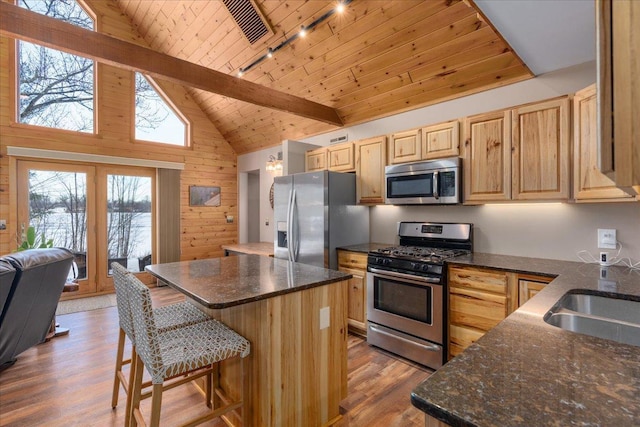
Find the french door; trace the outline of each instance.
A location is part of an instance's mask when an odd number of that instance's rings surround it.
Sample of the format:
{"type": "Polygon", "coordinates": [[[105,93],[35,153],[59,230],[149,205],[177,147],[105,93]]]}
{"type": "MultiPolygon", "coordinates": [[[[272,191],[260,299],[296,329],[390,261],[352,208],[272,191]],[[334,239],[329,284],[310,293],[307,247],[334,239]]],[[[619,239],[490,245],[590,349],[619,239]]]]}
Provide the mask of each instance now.
{"type": "Polygon", "coordinates": [[[53,245],[67,248],[74,254],[75,262],[70,277],[75,277],[80,286],[79,294],[112,292],[111,263],[118,262],[133,272],[144,271],[144,266],[151,263],[155,246],[154,207],[155,170],[143,168],[30,161],[18,161],[18,223],[25,231],[29,226],[34,227],[38,239],[53,240],[53,245]]]}

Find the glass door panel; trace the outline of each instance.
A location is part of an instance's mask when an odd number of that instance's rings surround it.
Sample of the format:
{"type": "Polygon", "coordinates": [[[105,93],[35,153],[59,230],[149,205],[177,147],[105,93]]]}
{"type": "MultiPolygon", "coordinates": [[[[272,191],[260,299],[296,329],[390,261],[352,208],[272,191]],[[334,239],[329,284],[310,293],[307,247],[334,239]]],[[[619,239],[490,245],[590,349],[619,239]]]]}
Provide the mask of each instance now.
{"type": "Polygon", "coordinates": [[[63,247],[69,249],[75,256],[74,268],[70,272],[70,278],[76,278],[80,286],[80,293],[88,293],[95,292],[95,280],[88,280],[95,271],[95,253],[89,249],[95,247],[95,235],[89,231],[95,229],[94,219],[90,213],[94,210],[93,179],[95,172],[92,167],[40,162],[18,161],[18,168],[18,217],[20,226],[25,232],[30,226],[35,228],[37,242],[52,240],[54,247],[63,247]]]}
{"type": "Polygon", "coordinates": [[[137,272],[144,270],[142,263],[145,258],[151,255],[152,249],[151,178],[147,177],[119,175],[108,174],[107,179],[107,237],[109,266],[114,261],[126,266],[130,271],[137,272]]]}
{"type": "Polygon", "coordinates": [[[124,266],[131,272],[143,272],[145,266],[151,264],[154,245],[154,204],[153,199],[155,180],[155,170],[147,169],[119,167],[100,168],[98,176],[99,188],[104,188],[104,194],[99,196],[100,204],[104,203],[104,209],[98,210],[106,214],[99,216],[98,227],[101,244],[99,248],[99,258],[101,266],[104,265],[104,274],[100,274],[102,279],[99,285],[99,290],[108,290],[112,287],[111,270],[111,263],[116,262],[124,266]]]}

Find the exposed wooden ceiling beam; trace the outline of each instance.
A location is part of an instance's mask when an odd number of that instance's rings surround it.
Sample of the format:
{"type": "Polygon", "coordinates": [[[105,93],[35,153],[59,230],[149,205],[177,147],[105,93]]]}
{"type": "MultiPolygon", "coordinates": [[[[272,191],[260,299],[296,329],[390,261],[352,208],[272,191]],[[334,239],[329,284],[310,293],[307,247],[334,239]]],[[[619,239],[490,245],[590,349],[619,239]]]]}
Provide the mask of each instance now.
{"type": "Polygon", "coordinates": [[[128,42],[66,23],[62,21],[32,12],[0,0],[0,35],[19,39],[92,59],[104,63],[140,72],[183,85],[196,88],[250,103],[287,112],[342,127],[343,122],[336,110],[331,107],[288,94],[244,80],[128,42]]]}

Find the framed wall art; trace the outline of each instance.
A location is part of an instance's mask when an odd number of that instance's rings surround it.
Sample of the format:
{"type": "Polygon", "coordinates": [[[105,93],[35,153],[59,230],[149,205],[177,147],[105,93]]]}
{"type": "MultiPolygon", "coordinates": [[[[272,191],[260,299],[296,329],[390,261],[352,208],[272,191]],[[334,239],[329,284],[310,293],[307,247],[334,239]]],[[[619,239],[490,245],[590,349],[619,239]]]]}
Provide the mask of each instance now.
{"type": "Polygon", "coordinates": [[[208,186],[189,186],[189,202],[190,206],[221,206],[221,191],[220,187],[208,186]]]}

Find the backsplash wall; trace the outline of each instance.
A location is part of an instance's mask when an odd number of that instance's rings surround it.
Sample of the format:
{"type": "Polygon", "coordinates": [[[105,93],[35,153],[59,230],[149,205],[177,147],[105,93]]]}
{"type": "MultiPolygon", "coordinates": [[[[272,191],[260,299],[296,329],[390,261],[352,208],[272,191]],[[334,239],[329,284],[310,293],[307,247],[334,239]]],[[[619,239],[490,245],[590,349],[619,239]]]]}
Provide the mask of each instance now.
{"type": "MultiPolygon", "coordinates": [[[[600,251],[597,247],[597,228],[615,228],[617,232],[617,239],[624,246],[620,256],[631,258],[635,262],[640,261],[640,203],[569,204],[565,203],[549,204],[526,204],[513,203],[500,205],[464,206],[375,206],[370,209],[371,242],[397,244],[397,221],[469,222],[474,224],[474,251],[532,257],[576,261],[580,261],[576,253],[585,249],[597,258],[600,251]]],[[[607,251],[612,254],[617,251],[607,251]]]]}

